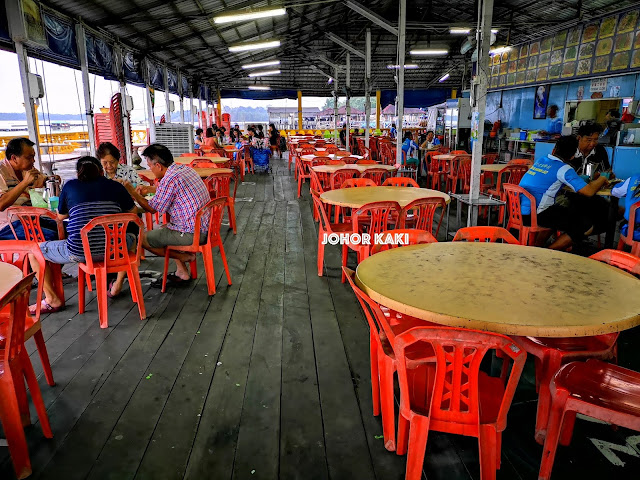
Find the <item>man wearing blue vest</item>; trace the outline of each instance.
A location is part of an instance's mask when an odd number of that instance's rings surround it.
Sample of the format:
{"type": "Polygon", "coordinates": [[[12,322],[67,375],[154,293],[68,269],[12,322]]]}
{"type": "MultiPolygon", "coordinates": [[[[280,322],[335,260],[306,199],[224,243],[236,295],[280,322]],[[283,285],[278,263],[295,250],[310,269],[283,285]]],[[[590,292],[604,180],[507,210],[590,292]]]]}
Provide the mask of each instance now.
{"type": "MultiPolygon", "coordinates": [[[[582,202],[556,203],[556,198],[561,189],[566,187],[584,197],[592,197],[604,186],[608,183],[607,175],[602,175],[597,179],[587,184],[569,164],[576,152],[578,145],[578,140],[572,136],[563,136],[557,142],[551,154],[539,159],[523,177],[519,185],[532,194],[536,201],[537,222],[540,226],[564,232],[550,245],[551,249],[565,250],[575,242],[579,242],[584,237],[593,233],[595,222],[593,212],[584,207],[589,204],[582,202]]],[[[531,203],[527,198],[521,198],[521,211],[525,224],[530,223],[531,203]]]]}
{"type": "MultiPolygon", "coordinates": [[[[630,220],[630,210],[632,206],[640,201],[640,174],[636,174],[626,180],[612,189],[612,195],[619,198],[625,197],[625,205],[624,218],[627,223],[622,224],[621,231],[621,235],[627,235],[628,231],[628,223],[630,220]]],[[[633,239],[640,242],[640,209],[636,211],[635,226],[635,230],[633,234],[633,239]]]]}

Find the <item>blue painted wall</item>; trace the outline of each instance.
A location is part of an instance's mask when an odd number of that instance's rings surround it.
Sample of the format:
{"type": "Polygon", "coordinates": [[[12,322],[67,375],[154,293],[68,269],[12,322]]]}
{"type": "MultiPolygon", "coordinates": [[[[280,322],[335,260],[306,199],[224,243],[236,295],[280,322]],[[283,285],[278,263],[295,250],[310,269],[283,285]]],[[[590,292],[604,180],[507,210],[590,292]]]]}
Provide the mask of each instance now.
{"type": "MultiPolygon", "coordinates": [[[[492,122],[501,120],[504,128],[518,128],[532,130],[541,130],[547,128],[547,120],[533,120],[533,113],[534,98],[536,87],[532,86],[498,92],[491,92],[487,96],[486,119],[492,122]],[[499,107],[502,93],[502,108],[499,107]]],[[[584,86],[584,98],[590,98],[590,79],[571,82],[552,84],[548,101],[548,105],[556,104],[559,108],[558,116],[563,119],[565,102],[569,100],[577,100],[577,93],[580,86],[584,86]]],[[[620,91],[618,97],[630,98],[628,97],[640,98],[640,74],[630,74],[608,78],[607,90],[603,94],[603,98],[610,98],[609,91],[610,86],[620,85],[620,91]]]]}

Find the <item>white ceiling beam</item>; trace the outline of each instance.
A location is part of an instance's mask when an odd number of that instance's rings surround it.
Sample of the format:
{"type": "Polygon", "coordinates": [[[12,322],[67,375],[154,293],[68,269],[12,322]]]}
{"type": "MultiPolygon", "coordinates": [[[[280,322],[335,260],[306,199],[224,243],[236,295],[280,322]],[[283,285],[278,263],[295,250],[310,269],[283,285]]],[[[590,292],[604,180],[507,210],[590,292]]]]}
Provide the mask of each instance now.
{"type": "Polygon", "coordinates": [[[350,52],[363,59],[365,59],[365,54],[338,36],[332,33],[326,33],[326,37],[332,41],[345,49],[350,52]]]}
{"type": "Polygon", "coordinates": [[[379,15],[359,3],[352,0],[345,0],[345,5],[384,29],[397,36],[398,36],[398,29],[396,28],[379,15]]]}

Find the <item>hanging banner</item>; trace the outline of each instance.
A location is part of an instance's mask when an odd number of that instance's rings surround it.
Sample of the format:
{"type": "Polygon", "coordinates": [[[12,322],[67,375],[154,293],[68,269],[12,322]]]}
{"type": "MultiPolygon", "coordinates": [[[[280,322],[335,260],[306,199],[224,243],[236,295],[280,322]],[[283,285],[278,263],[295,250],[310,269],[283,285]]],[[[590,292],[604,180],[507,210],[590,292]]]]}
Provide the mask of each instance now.
{"type": "Polygon", "coordinates": [[[147,59],[148,76],[149,80],[149,84],[157,90],[164,91],[165,87],[164,82],[164,67],[161,65],[151,61],[147,59]]]}
{"type": "Polygon", "coordinates": [[[75,28],[72,21],[57,16],[47,9],[43,9],[42,16],[48,45],[47,49],[41,51],[42,56],[59,64],[74,66],[79,66],[79,60],[77,50],[75,28]]]}
{"type": "Polygon", "coordinates": [[[142,72],[142,64],[140,60],[136,58],[133,52],[125,52],[123,58],[123,67],[124,75],[126,82],[137,85],[142,86],[144,85],[144,78],[142,72]]]}
{"type": "Polygon", "coordinates": [[[179,94],[178,87],[178,77],[177,72],[174,71],[170,69],[167,69],[167,73],[168,87],[169,93],[178,94],[179,94]]]}
{"type": "Polygon", "coordinates": [[[117,80],[116,73],[114,70],[114,65],[113,46],[100,37],[87,30],[86,35],[86,43],[88,63],[88,68],[90,72],[104,77],[110,80],[117,80]]]}

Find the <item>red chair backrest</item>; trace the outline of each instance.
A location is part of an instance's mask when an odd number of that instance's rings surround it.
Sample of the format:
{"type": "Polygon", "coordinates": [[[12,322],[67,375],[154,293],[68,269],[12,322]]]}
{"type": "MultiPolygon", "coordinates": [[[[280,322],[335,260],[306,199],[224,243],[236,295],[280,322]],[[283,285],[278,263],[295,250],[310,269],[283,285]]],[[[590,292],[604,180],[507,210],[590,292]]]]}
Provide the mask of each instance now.
{"type": "Polygon", "coordinates": [[[537,206],[535,198],[527,191],[518,185],[507,183],[502,187],[506,195],[507,206],[509,217],[507,229],[514,228],[519,228],[523,226],[521,208],[521,196],[524,196],[529,199],[531,206],[531,227],[537,227],[537,206]]]}
{"type": "Polygon", "coordinates": [[[343,184],[346,180],[354,178],[360,176],[360,171],[356,169],[352,168],[343,168],[331,173],[329,180],[331,190],[341,188],[343,184]]]}
{"type": "Polygon", "coordinates": [[[409,177],[390,177],[383,182],[382,186],[403,187],[411,187],[420,188],[416,181],[409,177]]]}
{"type": "Polygon", "coordinates": [[[314,148],[311,146],[304,147],[303,145],[301,155],[315,155],[316,153],[315,148],[314,148]]]}
{"type": "Polygon", "coordinates": [[[589,256],[589,258],[612,265],[635,275],[640,275],[640,258],[626,252],[618,250],[606,249],[589,256]]]}
{"type": "Polygon", "coordinates": [[[498,157],[498,153],[490,153],[482,156],[483,163],[486,164],[492,164],[496,162],[498,157]]]}
{"type": "Polygon", "coordinates": [[[234,199],[236,198],[237,184],[236,178],[234,173],[226,172],[215,172],[205,179],[204,183],[205,183],[212,199],[220,197],[230,197],[234,199]],[[231,194],[231,181],[234,181],[234,185],[233,194],[231,194]]]}
{"type": "Polygon", "coordinates": [[[413,201],[403,208],[399,220],[399,228],[405,228],[410,215],[413,215],[415,222],[414,228],[431,232],[433,231],[433,223],[437,209],[441,208],[440,215],[435,232],[435,236],[437,236],[441,225],[446,204],[443,198],[421,198],[413,201]]]}
{"type": "Polygon", "coordinates": [[[341,159],[344,163],[349,164],[353,164],[358,163],[358,159],[356,157],[348,156],[346,157],[342,157],[341,159]]]}
{"type": "MultiPolygon", "coordinates": [[[[126,239],[127,227],[132,222],[142,229],[143,225],[141,220],[136,214],[130,213],[123,213],[109,215],[99,216],[93,219],[84,226],[80,231],[85,257],[85,261],[90,270],[94,268],[90,247],[90,241],[98,241],[104,239],[105,250],[104,255],[104,266],[108,269],[112,267],[120,267],[131,263],[131,259],[128,251],[126,239]]],[[[142,236],[139,235],[135,261],[139,263],[142,252],[142,236]]]]}
{"type": "Polygon", "coordinates": [[[179,156],[182,157],[196,157],[200,156],[200,153],[183,153],[179,156]]]}
{"type": "Polygon", "coordinates": [[[29,255],[32,255],[39,266],[39,270],[36,276],[38,283],[35,318],[39,321],[44,282],[44,275],[46,266],[46,262],[42,253],[37,243],[33,241],[17,240],[5,240],[0,243],[0,261],[11,264],[22,270],[24,276],[28,275],[31,270],[29,255]]]}
{"type": "Polygon", "coordinates": [[[502,227],[484,226],[463,227],[457,231],[452,241],[481,242],[501,243],[516,244],[520,243],[511,233],[502,227]]]}
{"type": "Polygon", "coordinates": [[[516,158],[511,160],[506,164],[511,165],[523,165],[532,166],[534,162],[530,159],[520,158],[516,158]]]}
{"type": "Polygon", "coordinates": [[[336,145],[332,144],[326,144],[325,148],[327,153],[332,154],[336,153],[338,151],[338,147],[336,145]]]}
{"type": "Polygon", "coordinates": [[[380,233],[390,228],[394,228],[398,217],[391,214],[396,213],[399,217],[401,210],[400,205],[394,201],[370,202],[357,209],[352,209],[352,218],[353,232],[363,232],[365,231],[373,237],[376,233],[380,233]]]}
{"type": "Polygon", "coordinates": [[[35,273],[31,273],[22,279],[0,298],[0,310],[6,309],[4,307],[10,306],[9,314],[7,318],[6,337],[4,349],[0,350],[3,354],[3,358],[5,367],[5,374],[9,374],[8,367],[20,354],[24,347],[25,331],[25,321],[27,313],[29,299],[29,295],[35,273]]]}
{"type": "Polygon", "coordinates": [[[378,163],[373,160],[369,159],[360,159],[356,161],[356,164],[363,165],[371,165],[376,164],[378,163]]]}
{"type": "Polygon", "coordinates": [[[371,168],[364,171],[361,175],[362,178],[368,178],[374,181],[376,185],[381,186],[383,182],[387,177],[391,175],[390,171],[382,168],[371,168]]]}
{"type": "Polygon", "coordinates": [[[316,140],[314,147],[317,148],[322,148],[324,147],[326,142],[323,140],[316,140]]]}
{"type": "Polygon", "coordinates": [[[501,194],[502,190],[502,186],[507,183],[512,184],[518,185],[523,176],[526,174],[529,169],[529,166],[522,164],[514,164],[505,166],[498,174],[498,177],[496,187],[496,191],[501,194]]]}
{"type": "Polygon", "coordinates": [[[382,239],[384,243],[374,243],[371,252],[373,254],[390,249],[410,245],[424,244],[433,243],[437,243],[437,239],[428,231],[415,229],[395,229],[382,232],[382,239]]]}
{"type": "Polygon", "coordinates": [[[314,205],[319,212],[320,226],[320,230],[328,233],[332,233],[332,228],[328,213],[324,202],[320,198],[321,193],[311,187],[310,191],[314,205]]]}
{"type": "MultiPolygon", "coordinates": [[[[65,239],[64,225],[58,219],[57,214],[47,209],[35,207],[17,206],[13,206],[6,209],[7,217],[11,221],[13,216],[17,217],[21,224],[25,233],[25,240],[27,240],[40,243],[46,241],[42,229],[40,218],[45,217],[49,218],[57,222],[58,232],[58,239],[65,239]]],[[[16,234],[10,222],[10,226],[15,238],[16,234]]]]}
{"type": "Polygon", "coordinates": [[[449,152],[453,155],[465,155],[469,153],[464,150],[455,150],[451,152],[449,152]]]}
{"type": "Polygon", "coordinates": [[[365,146],[364,145],[364,141],[362,147],[359,147],[359,154],[365,158],[366,159],[371,158],[371,150],[365,146]]]}
{"type": "Polygon", "coordinates": [[[344,165],[347,163],[340,159],[329,159],[324,163],[327,165],[344,165]]]}
{"type": "Polygon", "coordinates": [[[351,178],[342,183],[341,188],[350,188],[376,186],[375,182],[370,179],[360,178],[351,178]]]}
{"type": "Polygon", "coordinates": [[[313,158],[311,162],[311,166],[326,165],[327,161],[327,159],[328,158],[324,157],[317,156],[313,158]]]}
{"type": "MultiPolygon", "coordinates": [[[[224,210],[228,201],[228,197],[219,197],[212,200],[200,209],[196,216],[195,227],[194,232],[201,232],[201,227],[202,217],[208,214],[209,215],[207,239],[207,245],[213,245],[221,241],[220,232],[224,210]]],[[[193,246],[199,245],[199,235],[194,235],[194,242],[193,246]]]]}
{"type": "Polygon", "coordinates": [[[310,188],[317,190],[320,194],[329,189],[330,189],[329,174],[325,172],[317,172],[312,169],[309,170],[311,182],[310,188]]]}
{"type": "Polygon", "coordinates": [[[195,160],[189,165],[193,168],[228,168],[229,162],[221,163],[214,163],[207,160],[195,160]]]}
{"type": "Polygon", "coordinates": [[[431,422],[453,423],[466,426],[469,430],[468,434],[478,434],[480,419],[479,388],[480,365],[486,353],[490,350],[496,350],[504,362],[510,357],[513,363],[502,397],[496,402],[499,406],[495,420],[498,432],[506,428],[506,416],[525,362],[526,354],[510,337],[493,333],[454,328],[425,326],[413,328],[396,336],[394,343],[394,352],[396,356],[400,389],[400,411],[407,418],[411,418],[412,414],[428,416],[431,422]],[[435,352],[435,374],[429,376],[425,373],[433,369],[433,358],[435,352]],[[429,348],[419,348],[418,344],[422,344],[429,348]],[[409,348],[411,352],[409,357],[406,353],[409,348]],[[425,382],[426,377],[434,380],[425,382]],[[411,375],[406,372],[409,368],[411,375]]]}

